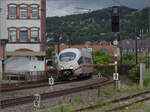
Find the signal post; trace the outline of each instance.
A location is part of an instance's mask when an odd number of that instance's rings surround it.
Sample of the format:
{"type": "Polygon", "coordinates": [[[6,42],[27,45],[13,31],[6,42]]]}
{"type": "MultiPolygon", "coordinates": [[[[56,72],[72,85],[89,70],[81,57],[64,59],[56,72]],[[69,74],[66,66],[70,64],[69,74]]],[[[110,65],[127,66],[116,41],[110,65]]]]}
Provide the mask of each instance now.
{"type": "Polygon", "coordinates": [[[116,89],[120,89],[120,83],[118,69],[118,53],[117,49],[118,41],[120,37],[119,34],[120,36],[120,23],[119,10],[119,6],[113,6],[112,9],[112,31],[114,35],[113,41],[114,39],[113,43],[115,47],[114,57],[115,73],[113,74],[113,78],[115,82],[115,87],[116,89]]]}

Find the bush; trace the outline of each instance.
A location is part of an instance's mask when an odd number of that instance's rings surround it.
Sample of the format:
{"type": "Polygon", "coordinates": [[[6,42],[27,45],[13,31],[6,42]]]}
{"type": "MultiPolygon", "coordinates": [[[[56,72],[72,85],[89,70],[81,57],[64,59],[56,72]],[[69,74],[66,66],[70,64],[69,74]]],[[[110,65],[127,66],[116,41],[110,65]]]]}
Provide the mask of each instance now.
{"type": "Polygon", "coordinates": [[[102,70],[100,70],[100,73],[103,74],[108,75],[112,75],[115,71],[113,67],[112,69],[110,68],[106,67],[102,70]]]}
{"type": "Polygon", "coordinates": [[[96,51],[93,55],[94,66],[96,67],[97,66],[107,66],[103,68],[104,69],[98,70],[95,68],[94,69],[94,73],[97,74],[100,72],[102,74],[111,74],[112,75],[114,71],[114,70],[107,67],[109,64],[110,62],[111,64],[114,60],[114,57],[110,54],[109,54],[106,52],[100,51],[96,51]]]}
{"type": "Polygon", "coordinates": [[[96,51],[93,55],[93,59],[95,67],[96,66],[101,66],[108,65],[108,64],[113,62],[114,60],[113,56],[105,52],[101,51],[96,51]]]}
{"type": "Polygon", "coordinates": [[[149,78],[145,78],[143,84],[145,87],[149,86],[150,80],[149,78]]]}
{"type": "Polygon", "coordinates": [[[46,59],[51,59],[52,57],[52,51],[55,49],[51,48],[47,48],[46,51],[46,59]]]}
{"type": "Polygon", "coordinates": [[[137,81],[140,79],[140,65],[139,64],[137,65],[130,70],[128,72],[128,76],[130,80],[131,78],[131,80],[136,82],[137,81]]]}
{"type": "MultiPolygon", "coordinates": [[[[135,64],[135,54],[131,52],[127,53],[123,53],[122,56],[122,64],[125,65],[130,65],[135,64]]],[[[120,59],[119,58],[118,63],[120,63],[120,59]]]]}

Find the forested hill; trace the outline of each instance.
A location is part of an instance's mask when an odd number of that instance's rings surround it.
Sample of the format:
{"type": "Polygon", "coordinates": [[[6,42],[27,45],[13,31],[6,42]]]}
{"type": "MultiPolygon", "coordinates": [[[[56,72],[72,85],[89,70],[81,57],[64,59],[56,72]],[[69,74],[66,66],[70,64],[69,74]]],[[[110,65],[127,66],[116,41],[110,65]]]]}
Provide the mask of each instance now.
{"type": "MultiPolygon", "coordinates": [[[[50,38],[54,38],[54,41],[57,42],[59,36],[60,37],[61,35],[62,39],[61,42],[66,43],[67,43],[68,37],[71,37],[72,39],[72,44],[82,44],[86,41],[97,41],[104,40],[108,41],[111,40],[111,34],[112,36],[111,29],[111,8],[105,8],[105,9],[94,11],[89,13],[74,15],[67,16],[61,17],[48,17],[47,20],[47,37],[50,38]]],[[[134,38],[135,32],[134,33],[135,28],[135,24],[137,28],[137,31],[140,31],[140,29],[144,29],[144,34],[147,33],[148,26],[148,22],[149,8],[146,8],[142,10],[133,9],[125,7],[121,7],[120,9],[121,37],[123,39],[130,38],[134,38]]]]}

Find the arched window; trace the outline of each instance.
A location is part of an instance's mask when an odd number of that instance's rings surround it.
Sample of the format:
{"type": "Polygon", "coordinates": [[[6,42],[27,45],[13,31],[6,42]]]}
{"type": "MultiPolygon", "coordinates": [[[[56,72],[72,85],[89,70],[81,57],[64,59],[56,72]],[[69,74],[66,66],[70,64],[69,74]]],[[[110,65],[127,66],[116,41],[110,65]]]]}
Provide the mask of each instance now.
{"type": "Polygon", "coordinates": [[[26,19],[28,15],[28,9],[27,5],[20,5],[20,18],[26,19]]]}
{"type": "Polygon", "coordinates": [[[8,32],[9,36],[8,34],[9,40],[9,42],[16,42],[17,38],[17,29],[15,28],[8,28],[8,32]]]}
{"type": "Polygon", "coordinates": [[[31,31],[30,37],[31,35],[31,37],[30,41],[33,42],[39,42],[39,28],[31,28],[30,32],[31,31]]]}
{"type": "Polygon", "coordinates": [[[27,42],[28,38],[28,29],[26,28],[20,28],[20,34],[19,32],[20,38],[20,42],[27,42]]]}
{"type": "Polygon", "coordinates": [[[31,4],[30,9],[30,18],[34,18],[32,19],[36,18],[39,18],[39,5],[35,4],[31,4]]]}
{"type": "Polygon", "coordinates": [[[15,4],[9,4],[8,7],[8,18],[13,19],[15,19],[17,16],[17,5],[15,4]]]}

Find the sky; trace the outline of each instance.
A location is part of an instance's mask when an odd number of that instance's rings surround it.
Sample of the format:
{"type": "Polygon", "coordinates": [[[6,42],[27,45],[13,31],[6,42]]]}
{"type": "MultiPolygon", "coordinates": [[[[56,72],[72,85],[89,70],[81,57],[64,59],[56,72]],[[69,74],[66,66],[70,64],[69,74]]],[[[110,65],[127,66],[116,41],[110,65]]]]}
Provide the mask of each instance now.
{"type": "Polygon", "coordinates": [[[89,9],[94,10],[102,9],[103,8],[110,7],[115,5],[119,6],[122,5],[127,6],[131,8],[141,9],[145,7],[150,6],[150,0],[47,0],[47,17],[60,16],[64,16],[74,14],[85,13],[89,11],[89,9]]]}

